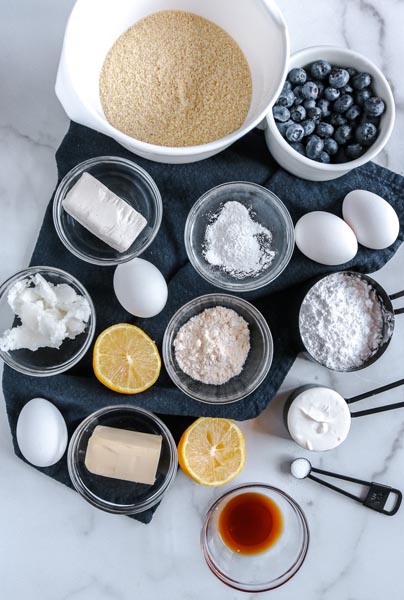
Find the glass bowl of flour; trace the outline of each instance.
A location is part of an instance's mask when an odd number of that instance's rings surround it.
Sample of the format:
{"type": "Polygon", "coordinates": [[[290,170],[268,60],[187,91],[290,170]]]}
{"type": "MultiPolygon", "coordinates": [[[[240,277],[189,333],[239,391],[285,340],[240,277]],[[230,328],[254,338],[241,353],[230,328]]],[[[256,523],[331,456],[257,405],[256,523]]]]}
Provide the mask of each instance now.
{"type": "Polygon", "coordinates": [[[91,297],[85,288],[75,277],[58,268],[38,266],[28,268],[17,273],[4,282],[0,287],[0,357],[8,366],[26,375],[42,377],[56,375],[68,370],[81,360],[89,349],[95,333],[95,309],[91,297]]]}
{"type": "Polygon", "coordinates": [[[178,310],[171,319],[164,334],[163,345],[163,358],[166,369],[174,384],[183,392],[190,397],[201,402],[218,405],[228,404],[245,398],[258,388],[268,374],[273,358],[273,339],[268,325],[262,314],[250,303],[243,299],[227,294],[208,294],[193,299],[178,310]]]}
{"type": "Polygon", "coordinates": [[[267,189],[257,184],[246,182],[230,182],[218,186],[205,193],[193,206],[188,216],[185,228],[184,239],[189,260],[195,269],[205,280],[222,289],[237,292],[247,292],[266,286],[282,273],[291,259],[294,247],[294,226],[288,210],[278,197],[267,189]]]}

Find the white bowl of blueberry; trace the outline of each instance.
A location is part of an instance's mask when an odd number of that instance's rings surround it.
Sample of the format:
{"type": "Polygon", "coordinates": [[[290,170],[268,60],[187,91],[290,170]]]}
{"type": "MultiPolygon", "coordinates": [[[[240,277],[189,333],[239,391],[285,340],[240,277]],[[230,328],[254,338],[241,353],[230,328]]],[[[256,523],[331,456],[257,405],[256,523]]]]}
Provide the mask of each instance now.
{"type": "Polygon", "coordinates": [[[280,165],[293,174],[312,181],[323,181],[337,178],[374,158],[385,146],[391,134],[395,118],[394,98],[388,82],[378,67],[359,53],[343,48],[328,46],[315,46],[299,51],[290,57],[289,72],[281,93],[267,119],[265,134],[269,150],[280,165]]]}

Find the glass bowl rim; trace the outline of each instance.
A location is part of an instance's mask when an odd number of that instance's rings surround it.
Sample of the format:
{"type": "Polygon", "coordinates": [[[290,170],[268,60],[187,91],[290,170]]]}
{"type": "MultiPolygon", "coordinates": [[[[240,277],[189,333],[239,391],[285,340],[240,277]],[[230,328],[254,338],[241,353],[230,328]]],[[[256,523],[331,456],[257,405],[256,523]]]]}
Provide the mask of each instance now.
{"type": "Polygon", "coordinates": [[[163,204],[160,192],[154,180],[145,169],[128,159],[116,156],[110,156],[106,155],[85,160],[74,167],[66,174],[57,186],[54,196],[52,212],[55,229],[60,240],[67,249],[76,257],[88,263],[100,266],[114,266],[131,260],[141,255],[150,245],[154,240],[157,235],[161,225],[163,212],[163,204]],[[62,203],[66,194],[66,190],[73,177],[84,172],[86,168],[99,164],[112,164],[123,165],[128,167],[147,183],[151,190],[154,201],[156,213],[156,220],[150,238],[147,242],[139,251],[112,258],[103,259],[88,256],[79,250],[70,240],[63,226],[61,217],[63,209],[62,203]]]}
{"type": "Polygon", "coordinates": [[[272,334],[269,326],[266,320],[260,311],[250,302],[235,295],[223,293],[209,293],[194,298],[180,307],[172,316],[165,330],[162,345],[162,352],[164,365],[170,378],[177,388],[191,398],[203,403],[218,406],[225,405],[240,401],[253,393],[263,382],[268,374],[272,364],[274,352],[274,347],[272,334]],[[193,393],[187,387],[183,385],[182,381],[177,375],[173,366],[174,362],[172,345],[168,342],[173,333],[178,321],[185,311],[191,309],[203,300],[212,304],[201,309],[200,313],[207,308],[212,308],[219,305],[223,298],[225,302],[229,298],[236,301],[236,304],[242,305],[254,318],[255,323],[259,328],[264,340],[264,349],[261,361],[263,366],[252,387],[238,395],[222,402],[214,402],[206,398],[193,393]]]}
{"type": "Polygon", "coordinates": [[[64,364],[56,367],[50,367],[42,370],[21,366],[17,361],[13,360],[9,353],[5,352],[0,349],[0,357],[8,366],[21,373],[32,376],[41,377],[51,376],[60,374],[68,370],[78,363],[88,350],[94,338],[96,326],[96,313],[94,304],[89,293],[82,283],[75,277],[66,271],[56,267],[44,266],[31,266],[19,271],[4,281],[0,286],[0,301],[4,299],[11,286],[18,281],[36,274],[49,273],[63,277],[67,283],[72,283],[79,289],[81,294],[88,301],[90,308],[90,316],[86,339],[81,349],[64,364]]]}
{"type": "Polygon", "coordinates": [[[184,241],[187,255],[190,262],[198,274],[204,279],[210,283],[221,289],[240,293],[257,290],[273,282],[285,269],[288,265],[292,257],[295,243],[295,238],[294,225],[289,210],[276,194],[262,185],[252,182],[240,180],[222,183],[208,190],[194,203],[189,212],[186,220],[184,232],[184,241]],[[192,239],[192,232],[203,205],[208,197],[214,192],[222,188],[231,187],[239,184],[264,192],[268,197],[277,211],[281,216],[285,223],[286,235],[288,241],[285,253],[276,270],[271,273],[271,268],[270,266],[254,279],[248,282],[243,283],[242,280],[237,284],[237,280],[223,283],[218,281],[215,276],[213,270],[213,276],[209,273],[208,268],[202,269],[196,257],[197,255],[191,241],[192,239]]]}
{"type": "Polygon", "coordinates": [[[130,515],[141,513],[155,506],[163,497],[174,481],[177,471],[178,461],[176,444],[170,430],[163,421],[150,411],[135,405],[125,404],[118,404],[104,407],[92,413],[80,422],[73,433],[68,446],[67,455],[67,465],[70,479],[76,492],[91,505],[103,511],[115,514],[130,515]],[[95,495],[91,491],[83,482],[79,474],[76,462],[73,458],[80,442],[85,429],[100,417],[117,411],[126,411],[142,415],[152,421],[159,429],[162,436],[168,444],[170,455],[170,465],[166,476],[162,484],[151,496],[139,503],[122,505],[107,501],[95,495]]]}
{"type": "Polygon", "coordinates": [[[203,524],[200,536],[200,542],[205,560],[209,568],[216,577],[229,587],[236,590],[251,593],[256,593],[270,591],[282,586],[295,576],[302,566],[306,559],[310,541],[310,531],[307,519],[303,510],[294,498],[279,488],[271,485],[260,482],[247,482],[232,487],[213,501],[206,513],[203,524]],[[258,488],[271,491],[279,495],[288,502],[295,511],[303,528],[303,538],[301,548],[298,557],[289,569],[275,579],[265,584],[254,585],[254,584],[245,585],[229,577],[218,568],[211,555],[208,549],[206,536],[209,523],[214,511],[221,502],[235,492],[247,490],[251,488],[258,488]],[[286,576],[288,577],[283,581],[278,581],[286,576]]]}

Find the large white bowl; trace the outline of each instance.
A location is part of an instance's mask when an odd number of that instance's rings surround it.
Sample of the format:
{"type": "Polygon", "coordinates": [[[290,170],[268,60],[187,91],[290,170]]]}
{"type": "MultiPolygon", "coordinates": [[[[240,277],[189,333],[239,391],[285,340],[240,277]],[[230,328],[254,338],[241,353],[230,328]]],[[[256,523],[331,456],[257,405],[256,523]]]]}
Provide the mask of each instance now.
{"type": "Polygon", "coordinates": [[[331,164],[320,163],[307,158],[295,151],[282,136],[276,127],[271,110],[266,117],[267,125],[265,131],[267,145],[272,155],[281,166],[291,173],[301,178],[313,181],[323,181],[335,179],[364,164],[376,157],[387,143],[391,135],[395,119],[395,105],[393,95],[389,84],[380,69],[373,63],[361,54],[346,48],[329,46],[313,46],[294,53],[290,58],[288,70],[298,67],[304,67],[317,60],[323,59],[328,61],[333,65],[344,67],[353,67],[360,71],[371,73],[373,80],[372,86],[376,95],[381,97],[385,101],[386,110],[381,119],[379,134],[376,140],[360,158],[345,163],[331,164]]]}
{"type": "Polygon", "coordinates": [[[174,163],[186,163],[200,160],[220,152],[256,126],[265,116],[279,94],[285,78],[289,51],[289,43],[286,25],[276,4],[270,0],[77,0],[67,24],[56,83],[56,94],[69,117],[75,121],[110,136],[134,153],[157,162],[174,163]],[[119,36],[137,21],[154,12],[170,9],[188,11],[209,19],[224,29],[237,41],[247,58],[252,75],[253,91],[251,107],[243,126],[235,132],[220,139],[203,145],[183,147],[166,147],[142,142],[122,133],[107,122],[99,99],[99,76],[106,54],[119,36]]]}

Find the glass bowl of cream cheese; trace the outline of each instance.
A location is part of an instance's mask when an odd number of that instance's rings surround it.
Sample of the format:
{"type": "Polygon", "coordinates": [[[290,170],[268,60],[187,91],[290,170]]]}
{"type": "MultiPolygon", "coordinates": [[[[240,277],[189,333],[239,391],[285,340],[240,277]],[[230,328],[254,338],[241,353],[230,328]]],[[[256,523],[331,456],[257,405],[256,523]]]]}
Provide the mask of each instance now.
{"type": "Polygon", "coordinates": [[[141,255],[155,239],[161,224],[163,209],[162,198],[155,182],[146,171],[132,161],[120,157],[105,156],[89,159],[75,166],[62,180],[56,189],[53,205],[53,218],[56,231],[62,243],[76,257],[86,262],[101,266],[113,266],[130,260],[141,255]]]}
{"type": "Polygon", "coordinates": [[[75,489],[85,500],[98,509],[114,514],[129,515],[141,513],[151,508],[161,501],[175,480],[178,466],[176,443],[168,427],[154,414],[142,408],[131,405],[120,404],[102,408],[91,414],[80,423],[72,436],[68,449],[67,461],[70,478],[75,489]]]}
{"type": "Polygon", "coordinates": [[[188,258],[198,274],[210,283],[220,288],[238,293],[259,289],[269,284],[277,278],[287,266],[292,256],[295,241],[293,223],[288,210],[279,198],[269,190],[255,183],[238,181],[222,184],[206,192],[191,208],[185,226],[184,240],[188,258]]]}
{"type": "Polygon", "coordinates": [[[18,272],[3,283],[0,287],[0,356],[8,366],[27,375],[42,377],[56,375],[68,370],[81,360],[89,349],[95,333],[95,309],[91,297],[83,285],[74,277],[61,269],[43,266],[34,266],[18,272]]]}

